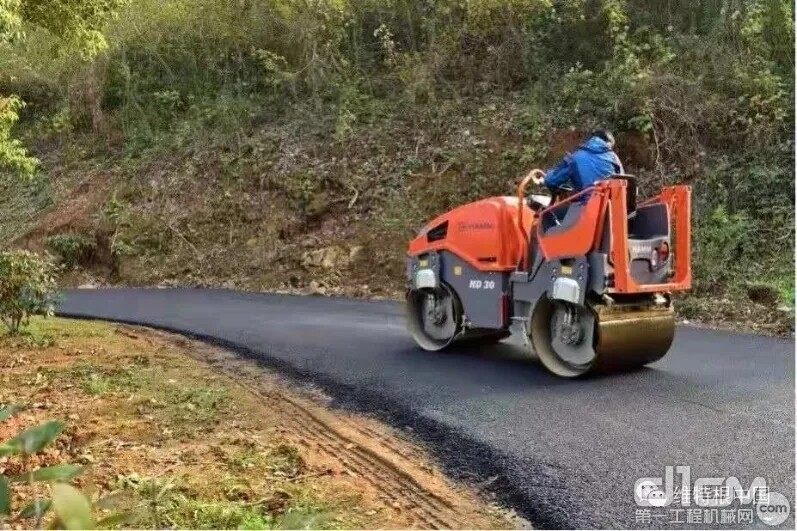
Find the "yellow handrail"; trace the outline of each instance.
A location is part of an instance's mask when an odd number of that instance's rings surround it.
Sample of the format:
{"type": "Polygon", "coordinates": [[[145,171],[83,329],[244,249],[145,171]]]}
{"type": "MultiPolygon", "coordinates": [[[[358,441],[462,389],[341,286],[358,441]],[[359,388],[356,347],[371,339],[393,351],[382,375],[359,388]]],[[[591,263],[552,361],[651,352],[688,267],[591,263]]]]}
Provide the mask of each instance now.
{"type": "Polygon", "coordinates": [[[522,180],[517,187],[518,207],[518,222],[520,231],[523,232],[523,207],[525,196],[525,190],[529,182],[533,180],[535,176],[539,175],[541,178],[545,178],[545,172],[539,169],[532,169],[522,180]]]}
{"type": "MultiPolygon", "coordinates": [[[[544,179],[545,175],[545,172],[539,169],[532,169],[521,181],[517,187],[518,207],[518,227],[520,234],[526,236],[525,234],[523,222],[523,209],[525,201],[525,190],[529,182],[533,180],[536,175],[544,179]]],[[[528,237],[523,238],[526,247],[525,252],[521,256],[520,264],[524,266],[528,252],[528,237]]]]}

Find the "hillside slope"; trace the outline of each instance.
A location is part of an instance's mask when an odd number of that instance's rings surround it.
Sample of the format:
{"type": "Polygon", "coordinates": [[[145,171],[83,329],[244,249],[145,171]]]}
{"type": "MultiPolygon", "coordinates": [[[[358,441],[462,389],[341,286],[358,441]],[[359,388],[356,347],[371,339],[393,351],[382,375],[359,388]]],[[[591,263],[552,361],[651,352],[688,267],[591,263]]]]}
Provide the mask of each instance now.
{"type": "Polygon", "coordinates": [[[794,297],[793,69],[791,3],[780,1],[681,3],[597,1],[552,3],[542,0],[457,1],[411,4],[390,0],[358,3],[318,2],[311,10],[302,2],[266,0],[226,3],[196,0],[134,0],[107,30],[108,50],[90,62],[47,56],[48,36],[35,34],[25,46],[0,45],[0,91],[19,94],[28,104],[15,131],[41,162],[39,175],[31,181],[0,177],[0,244],[50,251],[68,267],[67,284],[204,285],[356,296],[401,296],[405,243],[427,219],[467,200],[510,193],[519,176],[534,167],[548,168],[598,124],[615,129],[626,170],[639,176],[643,194],[677,181],[693,185],[695,290],[679,306],[683,318],[735,323],[782,334],[792,329],[794,297]]]}

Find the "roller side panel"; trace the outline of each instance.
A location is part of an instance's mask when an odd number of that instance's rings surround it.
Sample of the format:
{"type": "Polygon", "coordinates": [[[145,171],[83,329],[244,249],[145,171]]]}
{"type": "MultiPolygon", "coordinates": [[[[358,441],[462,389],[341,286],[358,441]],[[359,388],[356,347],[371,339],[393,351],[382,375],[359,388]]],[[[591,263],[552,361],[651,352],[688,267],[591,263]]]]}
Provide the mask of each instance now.
{"type": "Polygon", "coordinates": [[[479,329],[505,329],[509,322],[509,309],[505,307],[508,294],[508,272],[479,271],[453,253],[446,251],[430,251],[409,258],[407,270],[408,288],[411,290],[430,287],[426,284],[419,286],[418,279],[423,279],[427,270],[434,274],[436,287],[443,283],[447,284],[455,293],[462,306],[466,328],[479,329]]]}
{"type": "Polygon", "coordinates": [[[441,279],[453,288],[462,304],[467,328],[478,328],[501,329],[508,325],[509,316],[508,311],[504,308],[506,296],[508,292],[508,273],[502,272],[479,271],[454,254],[443,250],[440,254],[442,266],[440,271],[441,279]]]}
{"type": "Polygon", "coordinates": [[[555,259],[539,264],[532,276],[519,272],[512,275],[511,295],[513,301],[532,303],[545,296],[551,296],[556,293],[557,281],[561,280],[575,283],[578,287],[578,299],[569,301],[575,304],[583,305],[589,291],[593,286],[590,280],[592,276],[591,272],[590,261],[583,256],[579,257],[555,259]]]}

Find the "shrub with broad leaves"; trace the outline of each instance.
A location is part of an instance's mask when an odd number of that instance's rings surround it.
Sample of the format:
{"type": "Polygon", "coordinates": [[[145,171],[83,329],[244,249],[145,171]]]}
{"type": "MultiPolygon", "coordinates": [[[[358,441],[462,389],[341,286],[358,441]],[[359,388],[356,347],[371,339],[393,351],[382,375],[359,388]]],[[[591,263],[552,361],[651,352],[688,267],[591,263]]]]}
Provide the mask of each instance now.
{"type": "Polygon", "coordinates": [[[0,251],[0,319],[6,326],[12,335],[18,334],[23,326],[27,326],[31,315],[52,316],[57,300],[56,292],[57,288],[56,277],[58,269],[52,262],[29,251],[0,251]]]}
{"type": "Polygon", "coordinates": [[[76,267],[90,263],[96,252],[96,241],[88,236],[81,234],[57,234],[47,238],[45,242],[46,247],[58,257],[62,265],[66,267],[76,267]]]}
{"type": "MultiPolygon", "coordinates": [[[[83,472],[83,467],[75,464],[55,464],[25,471],[11,476],[0,474],[0,526],[8,522],[31,518],[36,518],[36,528],[42,528],[41,520],[50,511],[55,512],[55,519],[48,528],[79,529],[89,529],[94,527],[91,504],[84,494],[67,483],[83,472]],[[12,485],[31,485],[35,483],[50,483],[51,498],[41,498],[35,496],[16,512],[12,506],[12,485]]],[[[42,451],[56,439],[65,427],[63,423],[56,421],[49,421],[23,431],[11,439],[0,444],[0,457],[18,458],[24,465],[28,465],[31,456],[42,451]]],[[[24,408],[20,405],[11,405],[0,409],[0,423],[24,408]]]]}

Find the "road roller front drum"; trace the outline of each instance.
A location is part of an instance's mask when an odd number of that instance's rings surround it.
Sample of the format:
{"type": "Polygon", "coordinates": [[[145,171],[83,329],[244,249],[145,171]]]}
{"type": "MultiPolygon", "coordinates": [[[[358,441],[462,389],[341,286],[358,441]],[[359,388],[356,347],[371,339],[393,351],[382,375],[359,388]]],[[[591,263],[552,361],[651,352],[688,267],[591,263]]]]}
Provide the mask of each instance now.
{"type": "Polygon", "coordinates": [[[440,287],[433,289],[428,288],[411,290],[407,293],[405,307],[407,326],[415,342],[423,349],[429,351],[438,351],[443,350],[455,343],[471,347],[488,346],[509,337],[510,333],[508,329],[471,328],[464,326],[462,305],[455,291],[447,284],[441,283],[440,287]]]}
{"type": "Polygon", "coordinates": [[[449,346],[461,332],[461,306],[453,290],[444,283],[437,288],[412,289],[407,293],[405,306],[407,326],[415,341],[422,349],[429,351],[439,351],[449,346]]]}

